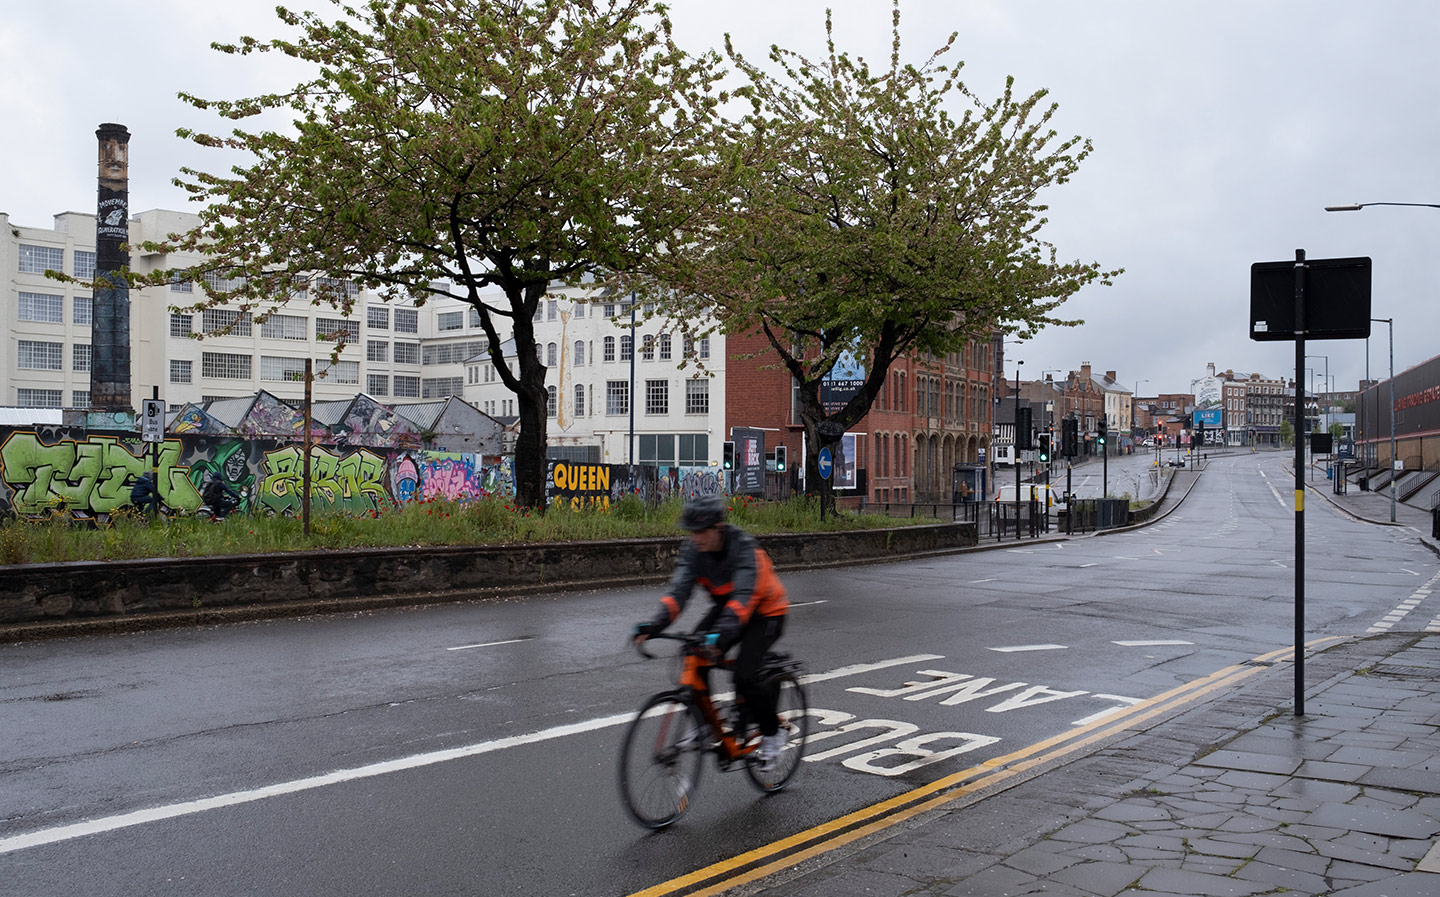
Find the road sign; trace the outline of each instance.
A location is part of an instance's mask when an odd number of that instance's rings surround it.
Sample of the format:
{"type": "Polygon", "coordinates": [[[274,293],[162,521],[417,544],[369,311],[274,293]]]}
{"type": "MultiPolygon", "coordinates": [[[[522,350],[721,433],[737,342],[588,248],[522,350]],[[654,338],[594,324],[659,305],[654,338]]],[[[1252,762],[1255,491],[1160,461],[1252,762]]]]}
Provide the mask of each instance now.
{"type": "Polygon", "coordinates": [[[163,442],[166,416],[166,405],[164,400],[152,399],[143,399],[142,404],[141,427],[141,441],[156,443],[163,442]]]}
{"type": "MultiPolygon", "coordinates": [[[[1307,340],[1364,339],[1370,335],[1371,285],[1371,260],[1367,257],[1354,258],[1312,259],[1305,261],[1304,297],[1305,335],[1307,340]]],[[[1295,341],[1296,261],[1255,262],[1251,267],[1251,339],[1257,341],[1295,341]]]]}
{"type": "Polygon", "coordinates": [[[823,479],[829,479],[833,471],[833,457],[831,451],[828,447],[822,447],[818,453],[817,466],[819,475],[823,479]]]}

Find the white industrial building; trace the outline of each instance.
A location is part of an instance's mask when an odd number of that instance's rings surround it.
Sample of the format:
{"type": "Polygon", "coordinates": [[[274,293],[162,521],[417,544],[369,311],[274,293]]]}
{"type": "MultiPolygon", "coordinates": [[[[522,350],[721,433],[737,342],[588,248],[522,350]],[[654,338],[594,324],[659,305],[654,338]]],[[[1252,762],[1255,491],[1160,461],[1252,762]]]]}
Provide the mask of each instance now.
{"type": "MultiPolygon", "coordinates": [[[[721,334],[691,340],[671,320],[637,313],[632,327],[630,300],[578,287],[545,300],[533,323],[542,361],[550,370],[547,436],[552,457],[603,463],[692,467],[719,464],[724,439],[725,359],[721,334]]],[[[481,343],[481,352],[466,360],[463,398],[481,410],[503,419],[514,413],[514,395],[505,387],[481,343]]],[[[513,372],[513,343],[507,340],[501,349],[513,372]]]]}
{"type": "MultiPolygon", "coordinates": [[[[191,314],[170,311],[202,297],[193,283],[131,290],[131,397],[136,405],[155,391],[170,407],[252,395],[262,389],[286,401],[303,397],[302,374],[307,357],[318,374],[312,392],[316,401],[347,399],[362,391],[389,405],[457,396],[501,421],[514,417],[516,400],[489,365],[486,337],[475,309],[459,299],[432,298],[422,306],[386,303],[373,293],[357,291],[354,315],[347,318],[329,304],[312,305],[302,292],[259,325],[237,309],[214,308],[191,314]],[[343,332],[346,345],[332,364],[333,334],[343,332]]],[[[618,463],[633,463],[696,466],[718,463],[724,438],[724,355],[721,335],[691,343],[661,319],[640,319],[634,329],[636,402],[633,427],[630,420],[630,306],[583,289],[564,290],[543,304],[535,324],[552,394],[548,437],[553,456],[618,463]]],[[[40,409],[89,407],[91,295],[86,286],[47,279],[47,268],[85,279],[95,272],[95,215],[65,211],[47,228],[18,225],[0,212],[0,271],[5,272],[0,304],[8,335],[0,344],[0,405],[40,409]]],[[[199,217],[183,211],[149,210],[130,217],[130,269],[140,273],[199,264],[202,258],[144,252],[140,244],[194,228],[199,217]]]]}

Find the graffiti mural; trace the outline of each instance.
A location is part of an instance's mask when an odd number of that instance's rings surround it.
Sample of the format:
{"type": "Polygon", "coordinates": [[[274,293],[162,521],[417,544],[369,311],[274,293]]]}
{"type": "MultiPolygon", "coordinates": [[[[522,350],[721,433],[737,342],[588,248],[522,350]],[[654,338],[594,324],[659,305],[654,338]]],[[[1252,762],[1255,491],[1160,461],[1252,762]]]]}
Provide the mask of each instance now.
{"type": "Polygon", "coordinates": [[[302,438],[304,428],[304,418],[302,413],[286,404],[268,392],[261,390],[257,395],[247,414],[234,428],[236,433],[243,436],[258,437],[285,437],[302,438]]]}
{"type": "Polygon", "coordinates": [[[477,467],[477,458],[474,454],[425,452],[420,477],[421,487],[421,496],[426,499],[467,500],[484,494],[482,470],[477,467]]]}
{"type": "Polygon", "coordinates": [[[226,434],[231,431],[228,427],[208,414],[203,410],[193,404],[186,403],[176,414],[168,428],[170,432],[177,434],[226,434]]]}
{"type": "Polygon", "coordinates": [[[350,445],[380,447],[418,448],[422,442],[420,431],[411,423],[363,393],[353,400],[339,423],[331,428],[335,440],[350,445]]]}
{"type": "MultiPolygon", "coordinates": [[[[60,510],[83,515],[109,514],[129,504],[129,492],[137,478],[152,468],[151,447],[131,433],[105,434],[62,428],[0,429],[0,510],[33,517],[60,510]]],[[[426,497],[465,501],[487,496],[515,494],[512,460],[471,454],[313,445],[310,460],[312,511],[365,514],[426,497]]],[[[206,477],[216,476],[243,497],[242,512],[297,514],[302,507],[303,447],[292,442],[187,434],[166,439],[157,449],[160,500],[173,511],[192,512],[202,504],[200,494],[206,477]]]]}
{"type": "MultiPolygon", "coordinates": [[[[0,477],[8,493],[7,502],[16,514],[35,515],[54,509],[108,514],[128,504],[130,487],[139,476],[150,470],[152,460],[138,439],[96,435],[79,440],[62,438],[47,444],[34,432],[12,431],[0,442],[0,477]]],[[[178,463],[181,447],[178,440],[170,440],[160,445],[158,456],[160,499],[171,507],[191,509],[199,506],[199,495],[178,463]]]]}
{"type": "Polygon", "coordinates": [[[399,503],[411,501],[418,497],[420,476],[419,464],[411,454],[405,453],[392,459],[390,467],[390,484],[392,497],[399,503]]]}

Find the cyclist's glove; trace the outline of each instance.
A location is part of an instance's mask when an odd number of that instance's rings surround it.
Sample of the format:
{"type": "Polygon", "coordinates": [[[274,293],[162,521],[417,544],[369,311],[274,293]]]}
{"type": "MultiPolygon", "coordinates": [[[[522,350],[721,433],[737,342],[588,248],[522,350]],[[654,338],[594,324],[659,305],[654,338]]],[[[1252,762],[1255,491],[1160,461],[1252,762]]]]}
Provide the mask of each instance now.
{"type": "Polygon", "coordinates": [[[648,637],[654,635],[657,630],[654,622],[647,622],[636,625],[633,630],[633,636],[638,637],[643,636],[648,637]]]}

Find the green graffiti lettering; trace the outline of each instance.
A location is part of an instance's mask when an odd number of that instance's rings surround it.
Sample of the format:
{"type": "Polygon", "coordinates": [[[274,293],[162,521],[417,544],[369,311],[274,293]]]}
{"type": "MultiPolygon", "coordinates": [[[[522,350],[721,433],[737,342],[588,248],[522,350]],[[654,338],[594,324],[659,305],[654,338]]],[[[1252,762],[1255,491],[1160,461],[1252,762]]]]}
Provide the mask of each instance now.
{"type": "Polygon", "coordinates": [[[301,450],[293,445],[264,453],[266,475],[260,485],[258,500],[263,507],[279,513],[300,511],[301,506],[300,496],[302,479],[301,470],[301,450]]]}
{"type": "MultiPolygon", "coordinates": [[[[394,502],[385,485],[386,463],[384,458],[366,450],[360,450],[343,457],[324,447],[316,446],[311,449],[310,468],[311,479],[310,492],[312,511],[340,511],[357,514],[393,506],[394,502]]],[[[265,453],[266,475],[260,487],[259,501],[264,507],[278,512],[299,510],[301,505],[302,483],[302,454],[299,448],[290,446],[265,453]]]]}

